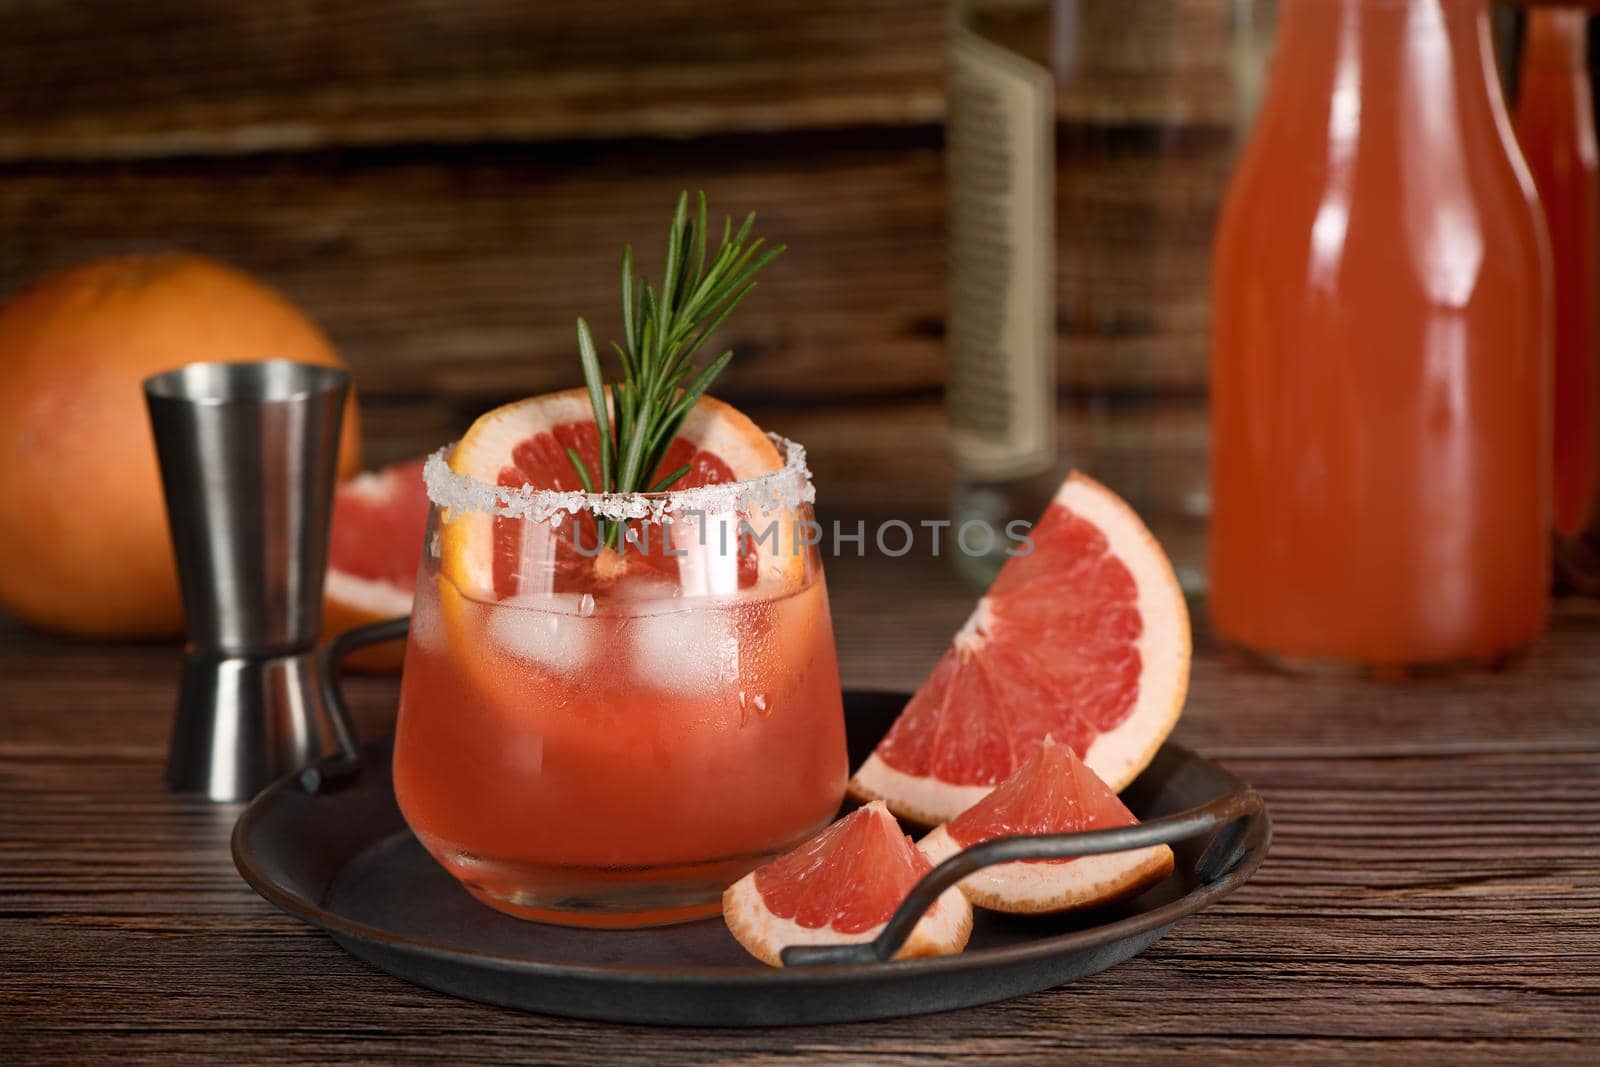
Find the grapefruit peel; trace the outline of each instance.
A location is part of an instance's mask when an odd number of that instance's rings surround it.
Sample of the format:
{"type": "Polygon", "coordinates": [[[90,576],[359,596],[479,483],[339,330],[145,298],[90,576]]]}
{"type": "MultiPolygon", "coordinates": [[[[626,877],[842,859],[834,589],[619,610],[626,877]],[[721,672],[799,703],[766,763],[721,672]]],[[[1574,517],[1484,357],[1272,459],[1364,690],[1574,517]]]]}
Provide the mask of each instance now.
{"type": "Polygon", "coordinates": [[[816,498],[802,445],[763,432],[738,409],[708,396],[700,398],[677,435],[700,451],[717,456],[731,469],[735,480],[656,493],[606,493],[495,484],[515,449],[529,439],[564,426],[592,421],[586,391],[573,389],[511,403],[482,415],[459,442],[430,456],[423,471],[430,500],[447,511],[441,523],[441,573],[470,597],[493,600],[493,519],[503,517],[556,524],[584,512],[609,520],[635,519],[658,523],[670,516],[742,514],[759,534],[770,521],[778,524],[778,538],[756,540],[762,574],[794,585],[803,574],[805,554],[794,542],[798,509],[816,498]]]}
{"type": "MultiPolygon", "coordinates": [[[[1190,626],[1186,603],[1166,555],[1135,512],[1115,494],[1087,476],[1074,471],[1061,485],[1050,504],[1090,523],[1106,538],[1108,554],[1124,563],[1136,586],[1135,604],[1142,628],[1134,645],[1142,662],[1133,709],[1115,727],[1094,737],[1082,759],[1114,792],[1125,788],[1150,762],[1179,719],[1187,691],[1191,652],[1190,626]]],[[[998,782],[970,784],[946,781],[931,774],[913,774],[891,765],[881,754],[882,741],[849,781],[849,795],[862,802],[882,798],[896,816],[928,827],[951,820],[988,794],[998,782]]],[[[994,641],[1004,606],[995,604],[992,586],[954,637],[951,647],[923,687],[939,682],[941,673],[961,670],[994,641]]],[[[1023,582],[1013,581],[1009,596],[1026,595],[1026,577],[1040,561],[1021,556],[1007,565],[1022,568],[1023,582]]],[[[1037,746],[1037,738],[1011,738],[1011,770],[1037,746]]],[[[997,585],[1008,578],[1003,571],[997,585]]]]}
{"type": "MultiPolygon", "coordinates": [[[[430,507],[421,475],[424,459],[412,459],[360,474],[336,487],[324,588],[323,638],[329,639],[351,629],[411,613],[419,552],[422,547],[430,507]]],[[[340,667],[349,671],[392,672],[401,669],[405,641],[399,639],[358,649],[346,655],[340,667]]]]}
{"type": "MultiPolygon", "coordinates": [[[[775,967],[782,967],[781,951],[784,947],[867,943],[875,940],[915,881],[905,886],[897,902],[878,921],[859,930],[840,930],[832,923],[816,926],[803,925],[794,918],[775,914],[763,895],[757,879],[765,867],[747,874],[723,894],[723,915],[730,932],[745,949],[761,961],[775,967]]],[[[956,954],[964,949],[971,935],[973,918],[971,905],[961,890],[953,886],[943,892],[919,920],[893,958],[897,960],[956,954]]],[[[830,837],[837,839],[853,820],[882,820],[881,833],[894,839],[876,847],[914,849],[884,805],[876,801],[853,812],[766,867],[773,866],[819,844],[825,849],[830,837]]],[[[840,867],[816,866],[807,872],[807,879],[818,879],[808,890],[813,893],[827,893],[841,888],[840,881],[856,878],[860,872],[857,863],[872,856],[848,855],[840,867]]],[[[917,878],[932,868],[924,856],[916,855],[917,878]]]]}
{"type": "MultiPolygon", "coordinates": [[[[931,831],[917,846],[936,865],[974,845],[1014,832],[1020,834],[1056,834],[1115,828],[1139,823],[1114,794],[1067,747],[1047,738],[1043,746],[991,793],[958,818],[931,831]],[[1054,802],[1055,819],[1037,818],[1040,801],[1048,807],[1054,802]],[[1030,820],[1021,814],[1031,800],[1036,817],[1030,820]],[[1087,814],[1085,808],[1099,808],[1099,814],[1087,814]],[[1008,832],[990,832],[998,824],[1008,832]]],[[[1046,914],[1097,907],[1134,897],[1168,877],[1175,866],[1172,849],[1164,844],[1118,852],[1084,855],[1063,861],[1019,861],[995,864],[965,877],[957,884],[974,906],[1014,914],[1046,914]]]]}

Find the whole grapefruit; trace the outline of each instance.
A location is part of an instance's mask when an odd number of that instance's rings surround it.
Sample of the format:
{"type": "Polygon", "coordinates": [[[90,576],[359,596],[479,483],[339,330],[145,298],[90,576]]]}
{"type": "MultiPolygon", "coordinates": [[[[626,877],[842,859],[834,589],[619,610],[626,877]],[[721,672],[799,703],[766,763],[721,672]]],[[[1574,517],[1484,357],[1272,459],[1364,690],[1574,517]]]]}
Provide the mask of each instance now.
{"type": "MultiPolygon", "coordinates": [[[[83,636],[163,636],[181,633],[183,618],[151,430],[141,386],[144,377],[191,362],[277,359],[343,365],[325,333],[282,295],[234,268],[198,255],[174,252],[100,259],[50,275],[0,308],[0,607],[33,626],[83,636]]],[[[360,470],[359,434],[353,398],[344,419],[340,459],[341,478],[360,470]]]]}

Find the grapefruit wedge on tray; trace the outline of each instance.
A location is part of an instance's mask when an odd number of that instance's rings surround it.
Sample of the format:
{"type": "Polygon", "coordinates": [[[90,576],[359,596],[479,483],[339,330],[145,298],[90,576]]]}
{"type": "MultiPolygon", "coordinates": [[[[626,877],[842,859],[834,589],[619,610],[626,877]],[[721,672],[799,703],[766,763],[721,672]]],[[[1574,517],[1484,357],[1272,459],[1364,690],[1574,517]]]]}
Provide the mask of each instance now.
{"type": "MultiPolygon", "coordinates": [[[[335,489],[324,599],[324,634],[330,638],[348,629],[408,614],[412,607],[419,557],[427,524],[429,503],[422,473],[424,458],[398,463],[375,472],[363,472],[335,489]]],[[[399,670],[403,649],[403,639],[364,648],[344,657],[343,668],[368,671],[399,670]]]]}
{"type": "MultiPolygon", "coordinates": [[[[780,952],[786,946],[861,943],[875,939],[910,890],[932,865],[912,844],[883,804],[874,802],[853,811],[805,843],[745,876],[723,894],[723,915],[730,932],[748,952],[772,966],[782,966],[780,952]]],[[[964,948],[972,931],[972,909],[959,888],[947,889],[920,919],[895,957],[899,959],[956,954],[964,948]]]]}
{"type": "Polygon", "coordinates": [[[1114,791],[1120,791],[1148,764],[1177,721],[1186,694],[1190,656],[1189,620],[1184,599],[1166,555],[1131,508],[1099,483],[1075,472],[1067,478],[1031,532],[1032,550],[1010,558],[929,676],[850,783],[850,794],[861,801],[880,799],[899,817],[931,827],[956,818],[1038,751],[1047,735],[1068,746],[1114,791]]]}
{"type": "MultiPolygon", "coordinates": [[[[970,808],[923,839],[918,846],[934,865],[969,847],[1001,836],[1068,833],[1131,826],[1139,822],[1115,794],[1066,746],[1049,737],[1000,785],[970,808]]],[[[959,886],[973,904],[992,910],[1022,914],[1066,911],[1103,905],[1133,897],[1167,877],[1173,869],[1175,859],[1169,846],[1159,845],[1142,849],[1057,860],[1036,860],[997,864],[964,877],[959,886]]]]}

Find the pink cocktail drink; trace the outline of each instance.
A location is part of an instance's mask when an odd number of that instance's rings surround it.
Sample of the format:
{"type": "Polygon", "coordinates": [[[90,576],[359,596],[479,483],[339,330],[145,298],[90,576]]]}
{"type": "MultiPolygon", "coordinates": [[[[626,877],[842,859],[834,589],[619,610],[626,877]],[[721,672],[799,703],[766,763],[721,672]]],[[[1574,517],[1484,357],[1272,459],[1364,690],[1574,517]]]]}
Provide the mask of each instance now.
{"type": "Polygon", "coordinates": [[[759,514],[727,497],[728,509],[681,523],[638,521],[629,529],[662,542],[655,548],[631,542],[588,558],[574,552],[595,529],[582,516],[494,519],[502,548],[515,525],[518,565],[483,588],[466,588],[450,568],[450,526],[489,517],[436,508],[436,529],[420,572],[405,671],[394,767],[396,793],[407,821],[430,852],[474,894],[497,908],[529,918],[590,925],[638,925],[715,914],[721,891],[745,872],[814,833],[836,814],[847,772],[839,680],[825,587],[815,550],[803,537],[810,505],[794,501],[759,514]]]}

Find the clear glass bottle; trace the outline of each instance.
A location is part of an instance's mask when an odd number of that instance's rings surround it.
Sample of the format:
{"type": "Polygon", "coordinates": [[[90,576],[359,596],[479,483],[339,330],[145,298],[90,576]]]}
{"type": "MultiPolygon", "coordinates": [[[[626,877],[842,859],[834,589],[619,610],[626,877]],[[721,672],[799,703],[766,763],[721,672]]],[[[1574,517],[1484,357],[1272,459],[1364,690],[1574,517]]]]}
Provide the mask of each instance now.
{"type": "MultiPolygon", "coordinates": [[[[1167,547],[1187,587],[1202,584],[1204,549],[1208,279],[1211,234],[1226,182],[1258,98],[1273,5],[1265,0],[954,0],[952,7],[948,135],[950,265],[947,403],[957,477],[953,505],[955,521],[983,520],[1002,530],[1010,519],[1034,520],[1069,468],[1083,469],[1129,499],[1167,547]]],[[[1008,543],[1001,537],[995,558],[956,557],[981,581],[991,578],[1008,543]]]]}

